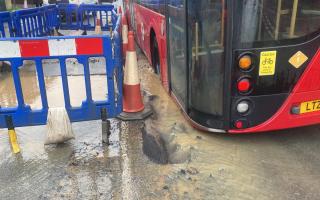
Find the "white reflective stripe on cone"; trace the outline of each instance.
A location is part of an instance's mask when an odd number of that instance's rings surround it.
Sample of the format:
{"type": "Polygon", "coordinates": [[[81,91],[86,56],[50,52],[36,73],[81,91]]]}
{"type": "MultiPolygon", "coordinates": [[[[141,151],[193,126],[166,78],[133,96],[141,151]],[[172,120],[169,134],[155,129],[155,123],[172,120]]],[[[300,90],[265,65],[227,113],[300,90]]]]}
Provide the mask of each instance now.
{"type": "Polygon", "coordinates": [[[140,84],[138,72],[137,57],[137,56],[136,52],[128,51],[127,50],[126,58],[125,71],[124,80],[124,84],[129,85],[136,85],[140,84]]]}
{"type": "Polygon", "coordinates": [[[100,19],[100,14],[101,14],[99,10],[97,13],[97,19],[99,19],[100,21],[101,17],[100,19]]]}
{"type": "Polygon", "coordinates": [[[122,30],[122,39],[124,44],[127,44],[128,42],[128,25],[123,25],[122,30]]]}

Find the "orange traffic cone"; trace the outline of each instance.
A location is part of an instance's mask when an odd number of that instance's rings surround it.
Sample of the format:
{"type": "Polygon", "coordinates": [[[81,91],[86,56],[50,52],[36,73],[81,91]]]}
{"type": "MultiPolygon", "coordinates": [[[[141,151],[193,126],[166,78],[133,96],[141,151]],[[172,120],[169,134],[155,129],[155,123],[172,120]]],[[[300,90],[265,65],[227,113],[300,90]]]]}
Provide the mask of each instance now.
{"type": "Polygon", "coordinates": [[[122,9],[121,6],[119,6],[118,11],[119,15],[123,14],[122,13],[122,9]]]}
{"type": "Polygon", "coordinates": [[[124,95],[123,102],[123,108],[124,112],[129,112],[129,113],[142,111],[144,109],[144,105],[142,99],[140,88],[140,82],[138,73],[137,56],[135,48],[134,37],[133,33],[134,32],[130,31],[128,37],[128,42],[129,40],[128,47],[125,67],[124,80],[123,97],[124,95]]]}
{"type": "Polygon", "coordinates": [[[97,12],[96,24],[95,29],[95,34],[101,35],[102,33],[101,25],[100,14],[101,13],[97,12]]]}
{"type": "Polygon", "coordinates": [[[123,57],[126,58],[126,54],[128,46],[128,25],[127,20],[125,15],[122,15],[122,33],[123,49],[123,57]]]}
{"type": "Polygon", "coordinates": [[[134,35],[132,31],[129,31],[128,36],[128,47],[126,57],[126,61],[124,71],[123,99],[123,112],[116,118],[126,121],[138,120],[142,120],[150,116],[153,112],[151,106],[147,104],[146,109],[144,105],[143,100],[141,93],[138,71],[137,56],[135,48],[134,35]]]}
{"type": "Polygon", "coordinates": [[[134,35],[132,31],[129,31],[128,38],[128,47],[126,56],[126,60],[124,72],[123,98],[123,112],[116,118],[126,121],[139,120],[143,120],[148,117],[153,113],[151,106],[147,104],[146,109],[144,105],[143,100],[141,93],[138,71],[137,56],[135,48],[134,35]]]}

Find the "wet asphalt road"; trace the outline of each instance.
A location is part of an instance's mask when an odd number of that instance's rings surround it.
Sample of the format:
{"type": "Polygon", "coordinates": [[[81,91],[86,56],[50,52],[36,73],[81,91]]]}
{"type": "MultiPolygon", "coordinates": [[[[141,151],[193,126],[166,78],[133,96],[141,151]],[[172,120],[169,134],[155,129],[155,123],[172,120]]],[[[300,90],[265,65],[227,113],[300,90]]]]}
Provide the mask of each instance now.
{"type": "MultiPolygon", "coordinates": [[[[111,146],[106,147],[101,144],[101,125],[99,121],[74,123],[73,128],[76,139],[60,145],[44,146],[46,130],[45,126],[20,128],[17,129],[18,138],[22,151],[20,155],[12,155],[6,130],[0,130],[0,199],[224,199],[250,199],[255,200],[280,199],[297,200],[308,199],[312,200],[320,199],[320,133],[320,126],[300,128],[269,133],[236,136],[202,132],[193,129],[184,119],[179,109],[160,85],[158,77],[154,75],[145,57],[139,52],[139,67],[142,84],[145,93],[155,95],[152,103],[157,114],[144,123],[152,126],[162,138],[166,138],[167,146],[174,149],[169,155],[171,164],[158,164],[144,154],[143,149],[142,127],[144,122],[123,122],[113,119],[112,124],[111,146]]],[[[23,69],[22,76],[26,102],[36,108],[40,101],[37,91],[35,75],[32,65],[23,69]]],[[[53,67],[48,67],[46,82],[50,106],[63,106],[62,94],[61,83],[53,67]]],[[[78,92],[72,95],[74,106],[83,100],[80,68],[70,60],[70,87],[78,92]]],[[[7,106],[15,104],[14,95],[11,91],[10,74],[1,74],[0,85],[0,103],[7,106]]],[[[103,61],[94,62],[97,73],[92,77],[98,87],[102,87],[105,77],[99,68],[103,61]]],[[[105,94],[103,89],[99,89],[96,93],[97,98],[103,98],[105,94]]]]}

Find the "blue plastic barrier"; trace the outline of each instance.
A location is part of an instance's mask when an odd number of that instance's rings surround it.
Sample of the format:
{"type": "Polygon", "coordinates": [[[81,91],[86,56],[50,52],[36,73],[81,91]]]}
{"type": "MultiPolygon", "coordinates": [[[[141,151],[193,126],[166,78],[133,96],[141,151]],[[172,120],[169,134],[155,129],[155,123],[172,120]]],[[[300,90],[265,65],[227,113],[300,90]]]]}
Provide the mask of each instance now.
{"type": "Polygon", "coordinates": [[[12,13],[6,12],[0,12],[0,37],[41,37],[51,35],[54,29],[75,30],[81,29],[84,30],[94,30],[96,26],[96,20],[99,15],[100,19],[100,23],[103,31],[108,31],[115,28],[118,17],[116,10],[112,4],[103,5],[85,4],[78,5],[76,4],[59,4],[57,5],[50,5],[39,8],[24,9],[16,11],[12,13]],[[5,24],[8,26],[9,33],[6,33],[5,24]]]}
{"type": "MultiPolygon", "coordinates": [[[[118,15],[117,11],[114,9],[112,12],[112,23],[115,25],[117,25],[118,15]]],[[[113,27],[114,29],[116,28],[114,27],[113,27]]]]}
{"type": "Polygon", "coordinates": [[[76,30],[80,29],[79,17],[79,13],[78,12],[79,6],[76,4],[58,4],[58,8],[60,29],[76,30]]]}
{"type": "MultiPolygon", "coordinates": [[[[58,59],[60,63],[61,78],[63,84],[64,102],[71,122],[101,119],[101,109],[106,107],[109,119],[115,117],[122,112],[122,87],[123,77],[121,52],[121,33],[119,32],[121,24],[121,20],[119,16],[112,36],[98,36],[92,37],[88,36],[66,37],[52,37],[28,38],[0,39],[0,43],[15,46],[16,50],[9,53],[0,48],[0,61],[10,61],[17,98],[18,106],[14,108],[0,108],[0,128],[8,128],[6,122],[6,116],[12,116],[14,127],[38,125],[43,125],[47,123],[48,105],[48,101],[46,91],[42,61],[44,59],[58,59]],[[39,88],[42,104],[42,109],[38,110],[32,110],[29,105],[26,105],[24,100],[19,72],[19,67],[22,66],[24,60],[31,60],[35,61],[39,88]],[[70,102],[69,90],[66,67],[66,58],[75,58],[84,66],[84,74],[86,93],[86,99],[80,107],[72,107],[70,102]],[[107,80],[108,90],[106,101],[93,101],[92,96],[89,65],[88,59],[91,57],[104,57],[106,61],[107,80]],[[73,54],[62,48],[54,51],[50,49],[50,42],[75,42],[74,48],[78,49],[73,54]],[[98,41],[97,47],[89,48],[92,41],[98,41]]],[[[53,45],[54,49],[59,47],[59,45],[53,45]]]]}
{"type": "Polygon", "coordinates": [[[46,23],[47,28],[50,33],[52,33],[55,28],[58,29],[59,27],[59,20],[58,16],[59,14],[58,9],[56,5],[50,5],[42,7],[42,9],[45,15],[46,23]]]}
{"type": "MultiPolygon", "coordinates": [[[[117,17],[114,23],[114,31],[112,35],[110,36],[112,41],[113,41],[113,45],[112,52],[114,61],[114,65],[118,67],[117,70],[117,74],[118,72],[119,76],[117,76],[117,80],[115,81],[119,83],[117,89],[118,93],[120,94],[121,99],[118,100],[116,99],[117,102],[119,102],[120,106],[116,107],[116,112],[118,115],[122,112],[123,112],[122,102],[123,86],[123,67],[122,42],[122,36],[121,25],[122,27],[121,20],[121,16],[114,13],[114,17],[115,15],[117,17]]],[[[115,95],[118,96],[120,96],[119,95],[115,95]]]]}
{"type": "Polygon", "coordinates": [[[4,38],[9,37],[14,37],[14,32],[13,28],[11,15],[10,12],[0,12],[0,37],[4,38]]]}
{"type": "Polygon", "coordinates": [[[29,9],[25,9],[16,11],[12,13],[14,24],[15,29],[16,37],[39,37],[48,35],[49,33],[46,23],[45,14],[44,16],[43,8],[33,8],[29,9]]]}
{"type": "Polygon", "coordinates": [[[82,30],[94,30],[96,25],[96,20],[99,15],[100,19],[101,28],[104,32],[110,30],[110,28],[114,28],[115,26],[116,21],[112,20],[112,16],[117,16],[112,13],[114,11],[114,7],[112,4],[104,5],[85,4],[81,4],[79,7],[80,25],[82,30]]]}

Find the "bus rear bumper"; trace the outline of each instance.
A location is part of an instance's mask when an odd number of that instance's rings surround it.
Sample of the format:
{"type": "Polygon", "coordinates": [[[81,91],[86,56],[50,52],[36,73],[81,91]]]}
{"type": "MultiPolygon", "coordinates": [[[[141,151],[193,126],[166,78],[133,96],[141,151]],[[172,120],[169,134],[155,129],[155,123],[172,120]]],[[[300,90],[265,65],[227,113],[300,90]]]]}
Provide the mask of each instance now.
{"type": "Polygon", "coordinates": [[[320,111],[316,111],[303,114],[298,113],[294,114],[292,110],[298,107],[300,107],[301,103],[306,102],[320,100],[320,90],[315,91],[296,93],[292,93],[285,102],[275,115],[265,122],[257,126],[245,129],[237,130],[233,129],[228,131],[229,133],[236,134],[263,132],[292,128],[313,125],[320,124],[320,111]]]}

